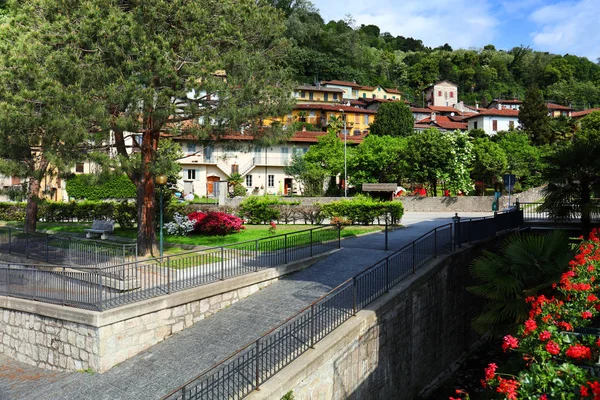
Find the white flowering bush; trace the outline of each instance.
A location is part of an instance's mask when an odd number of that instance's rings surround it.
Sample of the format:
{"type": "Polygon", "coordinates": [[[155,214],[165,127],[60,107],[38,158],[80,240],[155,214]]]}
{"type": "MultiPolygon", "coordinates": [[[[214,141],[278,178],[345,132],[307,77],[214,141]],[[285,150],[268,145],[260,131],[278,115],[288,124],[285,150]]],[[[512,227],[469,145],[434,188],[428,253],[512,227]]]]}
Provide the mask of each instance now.
{"type": "Polygon", "coordinates": [[[173,221],[165,224],[164,226],[168,234],[171,235],[185,236],[189,233],[193,231],[194,227],[195,221],[190,221],[188,217],[179,213],[175,213],[173,217],[173,221]]]}

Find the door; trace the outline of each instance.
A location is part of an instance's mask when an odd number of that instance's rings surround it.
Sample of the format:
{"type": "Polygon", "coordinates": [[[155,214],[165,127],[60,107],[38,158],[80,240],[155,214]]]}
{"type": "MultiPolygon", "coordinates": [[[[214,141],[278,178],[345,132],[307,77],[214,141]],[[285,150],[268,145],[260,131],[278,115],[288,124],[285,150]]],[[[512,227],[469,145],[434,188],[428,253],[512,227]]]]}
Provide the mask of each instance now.
{"type": "Polygon", "coordinates": [[[193,182],[189,181],[184,181],[184,192],[186,195],[191,193],[192,195],[193,193],[193,182]]]}
{"type": "Polygon", "coordinates": [[[284,195],[291,195],[292,193],[292,189],[293,179],[291,178],[285,178],[284,181],[284,195]]]}
{"type": "Polygon", "coordinates": [[[215,176],[209,176],[211,177],[207,177],[207,194],[210,195],[214,194],[215,188],[215,183],[219,181],[220,179],[219,177],[215,176]]]}

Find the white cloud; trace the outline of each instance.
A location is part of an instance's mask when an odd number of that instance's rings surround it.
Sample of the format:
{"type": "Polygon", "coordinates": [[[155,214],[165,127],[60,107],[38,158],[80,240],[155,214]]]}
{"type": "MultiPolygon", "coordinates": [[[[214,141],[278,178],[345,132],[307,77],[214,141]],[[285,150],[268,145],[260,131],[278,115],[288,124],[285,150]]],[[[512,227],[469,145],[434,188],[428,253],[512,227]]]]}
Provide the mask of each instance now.
{"type": "Polygon", "coordinates": [[[535,49],[560,54],[568,53],[587,57],[594,62],[600,55],[600,31],[597,26],[600,15],[600,10],[596,0],[579,0],[568,2],[562,2],[542,7],[534,11],[530,16],[531,21],[537,24],[537,29],[531,35],[535,49]]]}
{"type": "Polygon", "coordinates": [[[389,32],[395,36],[400,35],[422,40],[425,45],[435,47],[448,43],[455,48],[481,47],[491,42],[496,34],[497,20],[492,14],[491,7],[488,0],[471,1],[467,0],[380,0],[376,2],[377,6],[363,0],[313,0],[314,4],[320,9],[322,17],[327,21],[342,19],[344,14],[351,14],[357,25],[366,24],[371,24],[379,26],[382,32],[389,32]]]}

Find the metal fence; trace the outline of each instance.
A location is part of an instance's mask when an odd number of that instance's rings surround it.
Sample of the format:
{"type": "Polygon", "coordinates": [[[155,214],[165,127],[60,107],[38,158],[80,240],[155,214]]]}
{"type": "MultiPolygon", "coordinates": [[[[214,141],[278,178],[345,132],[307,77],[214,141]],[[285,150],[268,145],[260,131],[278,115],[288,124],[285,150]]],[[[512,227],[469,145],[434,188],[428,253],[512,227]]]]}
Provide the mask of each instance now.
{"type": "Polygon", "coordinates": [[[427,262],[441,254],[449,252],[467,242],[492,237],[498,232],[519,227],[522,222],[522,215],[519,210],[505,213],[497,213],[493,217],[465,220],[456,217],[452,224],[443,225],[434,229],[358,274],[344,282],[275,328],[266,333],[254,342],[245,346],[211,368],[167,395],[163,399],[191,400],[200,399],[241,399],[260,387],[264,382],[293,361],[343,323],[406,277],[414,273],[427,262]]]}
{"type": "Polygon", "coordinates": [[[33,233],[26,233],[21,230],[10,228],[0,228],[0,251],[58,265],[92,267],[99,267],[123,264],[137,260],[137,244],[121,244],[98,241],[57,234],[33,233]]]}
{"type": "Polygon", "coordinates": [[[169,256],[114,265],[87,268],[81,267],[51,267],[9,264],[0,264],[0,295],[5,295],[100,311],[249,273],[303,259],[339,248],[340,244],[340,230],[334,226],[325,226],[266,238],[169,256]]]}
{"type": "MultiPolygon", "coordinates": [[[[523,217],[526,222],[544,222],[548,221],[558,222],[579,222],[581,217],[581,212],[579,204],[573,203],[566,203],[561,206],[562,209],[560,213],[566,217],[558,218],[554,221],[552,219],[549,213],[542,208],[542,203],[533,203],[526,202],[522,203],[518,203],[520,208],[523,212],[523,217]]],[[[594,222],[600,222],[600,204],[597,200],[592,204],[591,215],[591,220],[594,222]]]]}

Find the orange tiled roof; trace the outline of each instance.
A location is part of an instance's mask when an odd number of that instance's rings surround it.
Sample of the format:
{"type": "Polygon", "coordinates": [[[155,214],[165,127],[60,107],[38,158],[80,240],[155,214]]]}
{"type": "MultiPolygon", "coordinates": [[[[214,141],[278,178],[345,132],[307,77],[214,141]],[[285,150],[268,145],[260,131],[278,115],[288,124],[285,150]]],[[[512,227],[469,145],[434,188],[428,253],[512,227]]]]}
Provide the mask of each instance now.
{"type": "Polygon", "coordinates": [[[520,104],[524,103],[520,100],[516,99],[495,99],[491,102],[493,103],[510,104],[520,104]]]}
{"type": "Polygon", "coordinates": [[[430,117],[423,118],[415,123],[420,124],[430,124],[439,126],[441,128],[451,130],[457,129],[464,130],[468,129],[468,124],[465,122],[460,122],[452,121],[449,117],[445,116],[437,116],[434,120],[430,117]]]}
{"type": "Polygon", "coordinates": [[[416,113],[431,113],[432,111],[431,109],[427,108],[412,107],[410,108],[411,112],[416,113]]]}
{"type": "Polygon", "coordinates": [[[553,103],[546,103],[547,106],[549,110],[557,110],[572,111],[573,109],[569,107],[553,103]]]}
{"type": "Polygon", "coordinates": [[[600,111],[600,108],[594,108],[586,110],[573,112],[572,115],[573,118],[579,118],[584,117],[591,113],[596,111],[600,111]]]}
{"type": "Polygon", "coordinates": [[[506,109],[479,109],[479,114],[475,114],[467,116],[465,119],[468,119],[480,116],[501,116],[514,117],[518,117],[519,113],[519,111],[518,110],[506,109]]]}
{"type": "Polygon", "coordinates": [[[324,85],[330,84],[331,85],[346,86],[354,88],[360,88],[363,86],[354,82],[353,82],[338,80],[331,80],[329,81],[322,81],[321,84],[324,85]]]}
{"type": "Polygon", "coordinates": [[[457,114],[460,114],[460,110],[457,109],[453,107],[447,106],[428,106],[429,109],[433,111],[440,112],[453,112],[457,114]]]}
{"type": "Polygon", "coordinates": [[[376,111],[363,109],[351,106],[339,105],[317,104],[296,104],[293,109],[300,109],[305,110],[316,109],[326,111],[335,111],[339,112],[341,109],[345,112],[350,112],[362,114],[376,114],[376,111]]]}
{"type": "Polygon", "coordinates": [[[296,91],[311,91],[328,92],[339,93],[343,93],[345,92],[341,89],[337,88],[331,88],[315,86],[306,85],[296,86],[296,91]]]}

